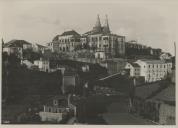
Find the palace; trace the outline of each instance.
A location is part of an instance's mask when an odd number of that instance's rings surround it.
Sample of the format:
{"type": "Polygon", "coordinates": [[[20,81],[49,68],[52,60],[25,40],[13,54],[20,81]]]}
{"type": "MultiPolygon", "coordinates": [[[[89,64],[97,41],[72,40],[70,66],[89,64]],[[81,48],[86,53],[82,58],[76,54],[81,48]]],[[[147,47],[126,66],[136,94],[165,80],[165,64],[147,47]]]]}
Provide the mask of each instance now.
{"type": "Polygon", "coordinates": [[[115,57],[119,57],[124,56],[125,52],[125,37],[114,34],[111,33],[108,21],[107,14],[106,17],[105,22],[103,26],[101,26],[99,15],[98,14],[96,23],[92,30],[83,34],[81,38],[81,42],[83,45],[85,44],[90,47],[89,48],[94,50],[95,52],[95,58],[104,59],[115,57]]]}
{"type": "Polygon", "coordinates": [[[52,42],[48,43],[48,47],[54,52],[68,52],[84,49],[92,50],[95,55],[95,58],[104,59],[115,57],[120,57],[125,55],[125,37],[114,34],[111,33],[109,25],[107,16],[106,15],[105,23],[102,27],[101,25],[99,16],[98,14],[96,23],[92,30],[81,35],[77,33],[77,32],[73,30],[69,31],[66,31],[60,35],[55,36],[52,42]]]}

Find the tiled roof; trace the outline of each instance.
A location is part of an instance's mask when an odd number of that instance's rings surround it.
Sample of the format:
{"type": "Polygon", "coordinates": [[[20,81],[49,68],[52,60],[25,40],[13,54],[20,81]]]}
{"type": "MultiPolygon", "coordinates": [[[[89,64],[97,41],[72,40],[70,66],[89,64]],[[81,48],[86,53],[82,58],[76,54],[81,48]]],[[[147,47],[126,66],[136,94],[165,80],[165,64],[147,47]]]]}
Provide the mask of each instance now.
{"type": "Polygon", "coordinates": [[[39,47],[45,47],[43,48],[47,47],[39,44],[35,44],[39,47]]]}
{"type": "Polygon", "coordinates": [[[129,63],[134,67],[140,67],[139,64],[135,63],[129,63]]]}
{"type": "Polygon", "coordinates": [[[149,64],[164,64],[165,62],[166,61],[158,60],[146,60],[142,59],[141,61],[143,61],[149,64]]]}
{"type": "Polygon", "coordinates": [[[73,30],[69,31],[67,31],[63,32],[60,36],[64,36],[71,35],[76,36],[80,36],[80,34],[73,30]]]}
{"type": "Polygon", "coordinates": [[[4,44],[4,47],[23,47],[23,44],[30,44],[28,45],[32,44],[24,40],[13,40],[9,41],[9,42],[4,44]]]}
{"type": "Polygon", "coordinates": [[[57,106],[59,107],[63,107],[67,106],[67,96],[65,95],[59,95],[57,96],[53,96],[48,99],[47,100],[45,104],[45,105],[50,106],[54,106],[53,101],[54,100],[62,100],[63,102],[57,106]]]}

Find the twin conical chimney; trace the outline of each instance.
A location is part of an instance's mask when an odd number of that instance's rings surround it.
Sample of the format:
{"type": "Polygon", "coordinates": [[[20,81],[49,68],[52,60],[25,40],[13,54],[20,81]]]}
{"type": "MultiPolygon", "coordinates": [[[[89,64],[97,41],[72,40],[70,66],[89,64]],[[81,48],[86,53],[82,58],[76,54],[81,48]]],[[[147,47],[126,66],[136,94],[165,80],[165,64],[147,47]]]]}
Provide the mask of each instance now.
{"type": "Polygon", "coordinates": [[[99,27],[97,28],[101,27],[101,25],[99,15],[97,15],[97,20],[95,26],[95,27],[99,27]]]}
{"type": "Polygon", "coordinates": [[[108,18],[106,14],[105,24],[104,22],[103,31],[105,33],[110,33],[109,23],[108,22],[108,18]]]}
{"type": "Polygon", "coordinates": [[[97,15],[97,20],[95,26],[93,27],[93,31],[97,32],[110,33],[109,23],[108,22],[108,18],[106,14],[106,18],[103,26],[102,28],[99,15],[97,15]]]}
{"type": "Polygon", "coordinates": [[[97,32],[101,32],[102,29],[100,21],[99,15],[97,15],[97,20],[95,26],[93,27],[93,31],[97,32]]]}

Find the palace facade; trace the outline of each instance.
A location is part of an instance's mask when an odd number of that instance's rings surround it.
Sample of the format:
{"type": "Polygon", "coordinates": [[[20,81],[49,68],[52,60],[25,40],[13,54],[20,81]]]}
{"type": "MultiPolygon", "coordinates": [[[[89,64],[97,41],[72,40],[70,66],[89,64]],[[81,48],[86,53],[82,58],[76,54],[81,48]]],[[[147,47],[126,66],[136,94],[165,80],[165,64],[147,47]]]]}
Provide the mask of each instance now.
{"type": "Polygon", "coordinates": [[[79,34],[75,31],[74,30],[70,31],[66,31],[60,35],[55,36],[52,42],[48,43],[48,47],[54,52],[61,52],[59,51],[65,52],[69,52],[78,50],[82,49],[86,49],[91,50],[94,52],[95,56],[95,58],[103,59],[115,57],[120,57],[125,55],[125,37],[114,34],[111,33],[109,25],[107,16],[106,15],[105,23],[103,26],[101,25],[99,16],[98,14],[96,23],[92,30],[85,33],[81,35],[79,34]]]}
{"type": "Polygon", "coordinates": [[[81,40],[82,45],[86,45],[87,46],[91,49],[95,51],[95,58],[104,59],[115,57],[120,57],[125,55],[125,37],[123,36],[118,35],[114,34],[111,33],[108,21],[107,14],[106,17],[105,22],[103,26],[101,25],[99,16],[98,14],[96,23],[92,30],[87,32],[82,35],[81,40]]]}

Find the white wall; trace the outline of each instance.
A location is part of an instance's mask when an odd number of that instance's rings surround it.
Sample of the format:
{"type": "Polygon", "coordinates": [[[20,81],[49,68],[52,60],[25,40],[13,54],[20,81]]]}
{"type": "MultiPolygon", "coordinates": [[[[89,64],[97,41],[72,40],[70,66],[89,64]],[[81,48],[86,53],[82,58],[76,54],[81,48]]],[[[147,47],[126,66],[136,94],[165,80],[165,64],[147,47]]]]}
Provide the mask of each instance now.
{"type": "Polygon", "coordinates": [[[39,112],[39,116],[41,117],[41,121],[49,121],[60,122],[62,119],[62,115],[64,114],[60,113],[56,113],[46,112],[39,112]]]}

